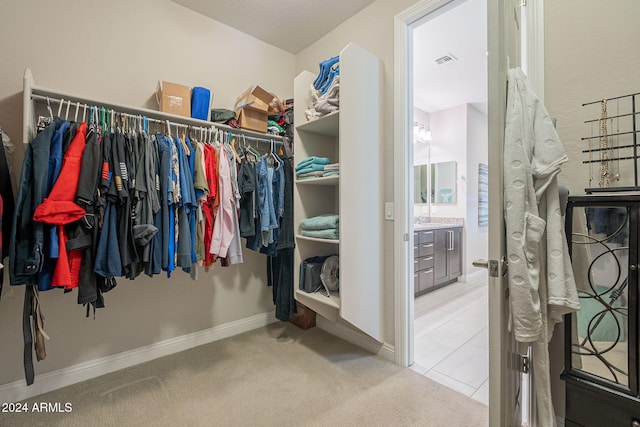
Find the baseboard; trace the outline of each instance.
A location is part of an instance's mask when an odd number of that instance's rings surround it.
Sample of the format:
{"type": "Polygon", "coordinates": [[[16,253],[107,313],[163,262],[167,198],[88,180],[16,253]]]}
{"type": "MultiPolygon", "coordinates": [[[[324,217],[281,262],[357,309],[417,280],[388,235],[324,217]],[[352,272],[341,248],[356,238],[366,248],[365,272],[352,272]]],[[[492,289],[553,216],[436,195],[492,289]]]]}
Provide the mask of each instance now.
{"type": "Polygon", "coordinates": [[[36,376],[35,383],[28,387],[23,379],[0,386],[1,402],[16,402],[119,370],[216,341],[265,326],[276,321],[275,312],[267,312],[221,325],[208,329],[157,342],[146,346],[85,362],[36,376]]]}
{"type": "Polygon", "coordinates": [[[380,356],[385,359],[395,363],[395,347],[387,343],[382,344],[370,337],[362,333],[332,321],[326,319],[318,315],[316,321],[316,326],[323,330],[370,352],[380,356]]]}
{"type": "Polygon", "coordinates": [[[479,280],[483,278],[486,278],[487,274],[487,270],[483,269],[465,275],[458,278],[458,281],[463,282],[467,282],[475,280],[479,280]]]}

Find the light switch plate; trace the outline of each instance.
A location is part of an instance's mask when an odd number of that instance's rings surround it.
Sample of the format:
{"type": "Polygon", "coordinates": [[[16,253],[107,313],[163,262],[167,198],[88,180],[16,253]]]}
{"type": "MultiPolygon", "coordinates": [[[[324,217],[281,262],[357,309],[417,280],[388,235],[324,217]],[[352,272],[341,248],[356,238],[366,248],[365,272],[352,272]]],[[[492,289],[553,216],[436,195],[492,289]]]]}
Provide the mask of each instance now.
{"type": "Polygon", "coordinates": [[[385,205],[385,210],[384,212],[385,220],[394,220],[394,203],[392,202],[386,202],[385,205]]]}

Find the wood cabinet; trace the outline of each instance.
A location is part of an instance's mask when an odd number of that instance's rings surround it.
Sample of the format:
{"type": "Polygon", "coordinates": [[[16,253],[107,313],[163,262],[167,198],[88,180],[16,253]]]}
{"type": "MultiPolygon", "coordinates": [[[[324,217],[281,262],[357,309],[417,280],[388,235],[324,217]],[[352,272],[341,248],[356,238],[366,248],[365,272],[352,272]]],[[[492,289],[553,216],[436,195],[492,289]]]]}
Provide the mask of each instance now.
{"type": "Polygon", "coordinates": [[[296,287],[295,298],[328,320],[337,321],[344,320],[378,341],[383,342],[383,322],[382,241],[383,227],[382,210],[381,143],[381,63],[378,58],[354,44],[350,44],[340,52],[340,110],[313,121],[306,121],[305,110],[310,103],[310,87],[318,73],[304,71],[296,77],[294,84],[295,113],[294,156],[296,164],[310,156],[327,157],[334,163],[340,163],[339,176],[296,180],[294,190],[294,222],[298,228],[302,219],[324,214],[339,214],[339,241],[296,236],[294,279],[296,287]],[[299,265],[305,258],[339,253],[339,290],[327,297],[320,293],[308,293],[299,289],[299,265]]]}
{"type": "Polygon", "coordinates": [[[425,293],[456,281],[462,273],[462,226],[452,226],[452,227],[423,230],[414,232],[414,291],[416,295],[425,293]]]}

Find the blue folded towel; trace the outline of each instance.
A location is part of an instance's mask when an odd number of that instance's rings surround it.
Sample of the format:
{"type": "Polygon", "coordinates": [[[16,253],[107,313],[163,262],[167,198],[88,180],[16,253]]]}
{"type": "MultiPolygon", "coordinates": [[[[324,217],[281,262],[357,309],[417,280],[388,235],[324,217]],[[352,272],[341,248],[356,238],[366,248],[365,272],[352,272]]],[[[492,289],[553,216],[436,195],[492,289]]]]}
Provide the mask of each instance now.
{"type": "Polygon", "coordinates": [[[331,162],[329,158],[324,157],[324,158],[313,156],[311,156],[299,162],[295,169],[297,171],[313,164],[322,165],[330,164],[331,162]]]}
{"type": "Polygon", "coordinates": [[[326,229],[324,230],[302,230],[301,232],[303,236],[309,237],[326,239],[337,240],[339,239],[339,229],[326,229]]]}
{"type": "Polygon", "coordinates": [[[337,229],[339,226],[339,215],[335,214],[325,214],[301,220],[300,225],[301,230],[314,230],[337,229]]]}

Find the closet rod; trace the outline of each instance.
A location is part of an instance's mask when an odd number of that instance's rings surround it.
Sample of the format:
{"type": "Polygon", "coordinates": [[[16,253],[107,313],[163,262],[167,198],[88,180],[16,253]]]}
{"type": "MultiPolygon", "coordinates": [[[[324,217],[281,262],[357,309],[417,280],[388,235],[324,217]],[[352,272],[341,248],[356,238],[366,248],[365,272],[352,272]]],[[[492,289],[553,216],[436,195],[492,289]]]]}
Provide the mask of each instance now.
{"type": "MultiPolygon", "coordinates": [[[[640,95],[640,92],[636,93],[635,93],[619,96],[610,98],[606,98],[607,101],[609,101],[633,96],[640,95]]],[[[582,106],[585,106],[600,103],[605,99],[601,99],[603,100],[599,100],[586,103],[583,103],[582,106]]]]}
{"type": "Polygon", "coordinates": [[[244,135],[255,140],[261,139],[264,143],[273,140],[280,143],[284,138],[278,135],[274,135],[248,130],[235,128],[228,125],[187,117],[166,113],[160,111],[143,108],[137,108],[123,105],[70,95],[38,87],[32,85],[31,92],[31,100],[45,101],[60,103],[63,98],[65,102],[71,101],[72,107],[79,102],[84,108],[84,103],[88,106],[99,106],[136,116],[144,116],[165,122],[168,120],[173,124],[177,124],[183,126],[189,124],[195,127],[209,128],[213,125],[217,129],[231,132],[237,135],[244,135]]]}
{"type": "MultiPolygon", "coordinates": [[[[209,124],[209,126],[196,125],[180,123],[169,120],[162,120],[145,116],[148,121],[164,125],[168,122],[171,126],[175,126],[181,128],[190,128],[198,130],[208,130],[212,128],[216,129],[220,126],[213,122],[204,122],[209,124]]],[[[241,136],[247,139],[267,143],[275,142],[277,144],[282,144],[283,142],[278,140],[262,138],[256,136],[244,134],[242,129],[231,128],[232,130],[221,129],[222,131],[231,133],[237,136],[241,136]]],[[[32,95],[32,99],[42,101],[47,101],[60,104],[60,99],[50,98],[40,95],[32,95]]],[[[138,114],[134,114],[126,113],[110,108],[107,110],[112,110],[119,114],[123,115],[129,118],[139,119],[144,116],[138,114]]],[[[91,105],[80,103],[80,108],[88,108],[95,107],[95,105],[91,105]]],[[[71,101],[71,108],[75,108],[77,104],[70,100],[64,99],[65,104],[69,101],[71,101]]]]}
{"type": "MultiPolygon", "coordinates": [[[[639,112],[637,112],[625,114],[613,116],[608,116],[605,120],[629,116],[640,114],[640,110],[639,112]]],[[[597,118],[599,119],[595,119],[584,121],[585,125],[587,123],[598,122],[604,120],[601,118],[597,118]]]]}

